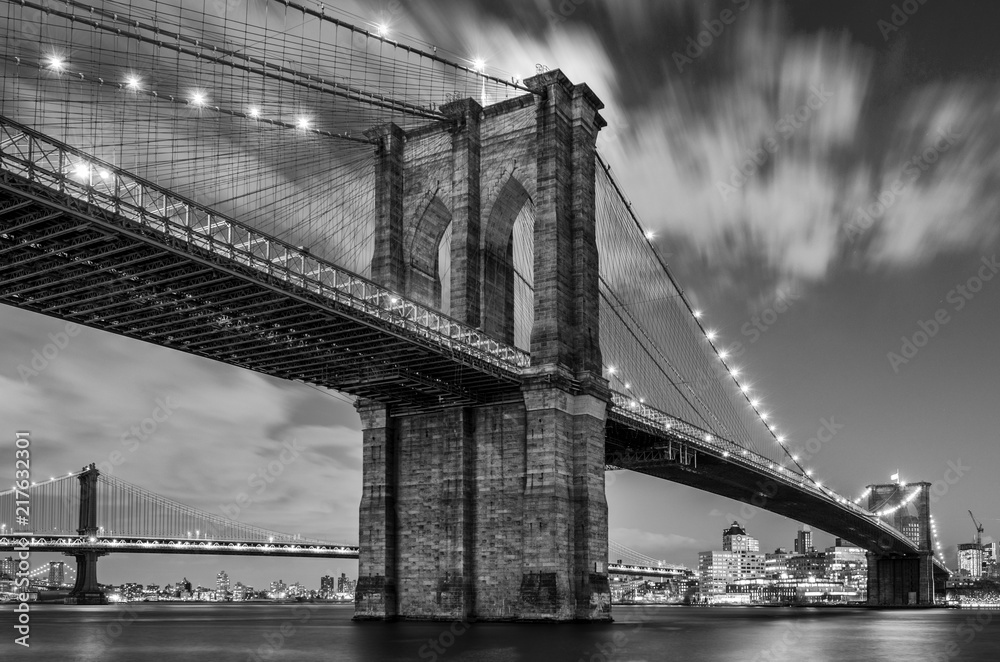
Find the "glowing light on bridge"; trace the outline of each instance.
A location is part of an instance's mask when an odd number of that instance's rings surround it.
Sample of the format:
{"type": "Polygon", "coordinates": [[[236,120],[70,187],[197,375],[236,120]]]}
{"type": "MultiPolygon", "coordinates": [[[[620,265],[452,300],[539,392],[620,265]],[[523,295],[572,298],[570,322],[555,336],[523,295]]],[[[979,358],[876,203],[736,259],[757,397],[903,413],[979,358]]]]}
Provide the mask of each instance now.
{"type": "Polygon", "coordinates": [[[247,113],[249,117],[253,119],[257,119],[260,117],[261,111],[259,107],[254,106],[250,106],[247,113]]]}
{"type": "Polygon", "coordinates": [[[207,97],[204,93],[200,92],[194,92],[190,98],[191,104],[198,107],[202,107],[206,105],[207,101],[207,97]]]}
{"type": "Polygon", "coordinates": [[[486,64],[484,59],[481,57],[476,57],[472,60],[473,68],[474,70],[481,73],[484,73],[486,64]]]}
{"type": "Polygon", "coordinates": [[[714,341],[714,340],[717,336],[717,335],[716,331],[712,330],[706,330],[705,334],[709,341],[714,341]]]}
{"type": "Polygon", "coordinates": [[[297,118],[296,125],[299,129],[309,129],[311,122],[309,118],[305,116],[301,116],[297,118]]]}
{"type": "Polygon", "coordinates": [[[376,31],[378,35],[383,38],[387,38],[389,34],[390,30],[388,25],[384,23],[380,23],[376,25],[376,31]]]}
{"type": "Polygon", "coordinates": [[[141,81],[138,76],[131,75],[126,78],[126,87],[131,90],[135,91],[139,90],[141,85],[141,81]]]}
{"type": "Polygon", "coordinates": [[[48,57],[47,66],[54,71],[58,72],[62,72],[65,68],[65,59],[57,55],[52,55],[48,57]]]}
{"type": "Polygon", "coordinates": [[[695,310],[693,311],[693,315],[696,319],[700,319],[701,318],[703,314],[701,310],[695,310]]]}

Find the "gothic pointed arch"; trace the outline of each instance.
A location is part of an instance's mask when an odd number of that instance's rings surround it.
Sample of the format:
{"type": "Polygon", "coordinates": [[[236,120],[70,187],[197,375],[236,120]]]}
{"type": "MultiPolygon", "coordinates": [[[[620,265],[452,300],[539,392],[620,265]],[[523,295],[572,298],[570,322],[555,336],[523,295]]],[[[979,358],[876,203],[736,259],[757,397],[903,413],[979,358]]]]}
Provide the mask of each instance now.
{"type": "Polygon", "coordinates": [[[435,193],[417,213],[415,222],[406,224],[404,239],[406,261],[405,278],[405,295],[414,300],[440,310],[442,301],[441,267],[439,254],[442,241],[451,223],[451,211],[435,193]]]}
{"type": "Polygon", "coordinates": [[[530,341],[531,324],[533,319],[533,247],[534,206],[531,198],[523,184],[512,173],[501,187],[483,228],[481,245],[482,291],[482,328],[494,338],[527,349],[530,341]]]}

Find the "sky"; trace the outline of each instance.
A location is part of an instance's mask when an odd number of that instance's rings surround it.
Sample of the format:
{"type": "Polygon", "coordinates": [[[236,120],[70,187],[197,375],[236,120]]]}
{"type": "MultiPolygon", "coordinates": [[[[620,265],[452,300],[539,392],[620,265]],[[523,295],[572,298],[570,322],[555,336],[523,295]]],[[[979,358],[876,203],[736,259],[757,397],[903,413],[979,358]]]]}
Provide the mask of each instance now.
{"type": "MultiPolygon", "coordinates": [[[[974,537],[968,509],[985,525],[986,540],[1000,539],[1000,410],[997,406],[1000,221],[1000,94],[995,27],[1000,8],[985,2],[839,2],[534,0],[499,2],[393,0],[337,4],[347,21],[386,23],[395,39],[436,46],[444,57],[483,58],[491,74],[528,76],[538,62],[590,85],[604,102],[607,125],[597,143],[673,271],[729,349],[778,424],[825,484],[848,496],[897,472],[907,481],[938,481],[940,495],[932,505],[949,564],[954,565],[955,546],[974,537]],[[808,443],[831,426],[836,430],[829,441],[808,443]]],[[[123,448],[121,437],[171,397],[174,411],[115,468],[115,476],[205,511],[216,512],[250,489],[247,477],[267,466],[293,438],[303,450],[238,517],[257,526],[355,544],[361,483],[360,422],[348,398],[92,330],[83,330],[38,374],[25,379],[19,371],[66,323],[2,305],[0,316],[0,433],[31,429],[37,475],[66,473],[123,448]]],[[[611,539],[654,557],[695,567],[699,551],[720,548],[722,530],[735,518],[768,549],[791,546],[799,523],[696,490],[628,472],[611,472],[607,482],[611,539]]],[[[116,555],[99,563],[102,582],[172,583],[183,577],[208,585],[222,568],[236,581],[262,586],[276,577],[317,588],[321,574],[356,573],[356,562],[116,555]]],[[[832,537],[820,534],[816,546],[832,544],[832,537]]]]}

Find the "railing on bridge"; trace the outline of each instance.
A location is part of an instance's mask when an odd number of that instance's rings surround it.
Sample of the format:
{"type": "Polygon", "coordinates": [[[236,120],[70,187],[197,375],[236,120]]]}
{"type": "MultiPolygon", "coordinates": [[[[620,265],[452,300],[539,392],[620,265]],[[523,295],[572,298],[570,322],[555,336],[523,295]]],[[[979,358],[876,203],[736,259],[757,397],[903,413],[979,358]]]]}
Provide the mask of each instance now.
{"type": "Polygon", "coordinates": [[[409,300],[359,275],[352,273],[296,247],[225,216],[5,117],[0,116],[0,167],[11,173],[132,221],[171,240],[178,240],[192,249],[202,249],[247,267],[262,275],[279,280],[388,323],[450,352],[463,353],[514,374],[531,363],[528,353],[494,340],[487,335],[430,308],[409,300]]]}
{"type": "Polygon", "coordinates": [[[196,509],[154,493],[110,475],[102,474],[92,465],[84,470],[30,485],[25,489],[12,489],[0,493],[0,522],[4,523],[0,536],[0,549],[11,549],[23,538],[33,550],[72,552],[82,549],[105,552],[159,552],[172,553],[263,554],[357,558],[358,548],[266,529],[196,509]],[[29,515],[21,521],[14,515],[18,501],[30,503],[29,515]],[[96,488],[96,502],[92,506],[83,493],[88,482],[96,488]],[[80,520],[93,517],[95,521],[80,520]]]}
{"type": "Polygon", "coordinates": [[[715,436],[704,430],[649,406],[626,394],[612,391],[612,413],[630,420],[666,437],[675,438],[688,444],[694,449],[723,459],[734,464],[742,465],[790,487],[810,492],[833,503],[843,509],[866,518],[897,539],[915,547],[915,543],[906,535],[880,518],[878,513],[871,512],[854,501],[824,488],[819,484],[810,481],[808,476],[776,463],[751,450],[723,438],[715,436]]]}

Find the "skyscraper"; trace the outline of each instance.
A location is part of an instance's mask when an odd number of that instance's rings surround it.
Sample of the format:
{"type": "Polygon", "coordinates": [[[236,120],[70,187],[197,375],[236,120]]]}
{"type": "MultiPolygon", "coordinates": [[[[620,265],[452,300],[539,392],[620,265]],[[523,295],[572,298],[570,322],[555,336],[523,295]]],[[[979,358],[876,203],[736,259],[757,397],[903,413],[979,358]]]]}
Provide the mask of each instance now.
{"type": "Polygon", "coordinates": [[[230,580],[228,574],[222,569],[217,576],[217,600],[224,601],[230,592],[230,580]]]}
{"type": "Polygon", "coordinates": [[[723,531],[723,551],[751,551],[755,552],[759,551],[759,541],[746,533],[745,529],[738,524],[735,520],[732,525],[723,531]]]}
{"type": "Polygon", "coordinates": [[[334,577],[327,575],[321,577],[320,590],[320,596],[323,598],[331,598],[337,591],[336,581],[334,577]]]}
{"type": "Polygon", "coordinates": [[[759,552],[759,541],[748,535],[738,522],[734,522],[731,526],[723,530],[723,551],[699,552],[699,571],[702,595],[722,594],[726,592],[726,585],[739,580],[763,577],[765,573],[765,555],[759,552]]]}
{"type": "Polygon", "coordinates": [[[16,571],[16,561],[11,557],[7,557],[6,559],[0,560],[0,580],[5,579],[13,579],[16,571]]]}
{"type": "Polygon", "coordinates": [[[974,578],[980,578],[983,573],[983,551],[981,545],[974,543],[964,543],[958,545],[958,558],[960,573],[967,575],[974,578]]]}
{"type": "Polygon", "coordinates": [[[799,530],[795,541],[794,552],[800,554],[804,554],[810,551],[814,551],[811,528],[807,525],[803,525],[802,529],[799,530]]]}

